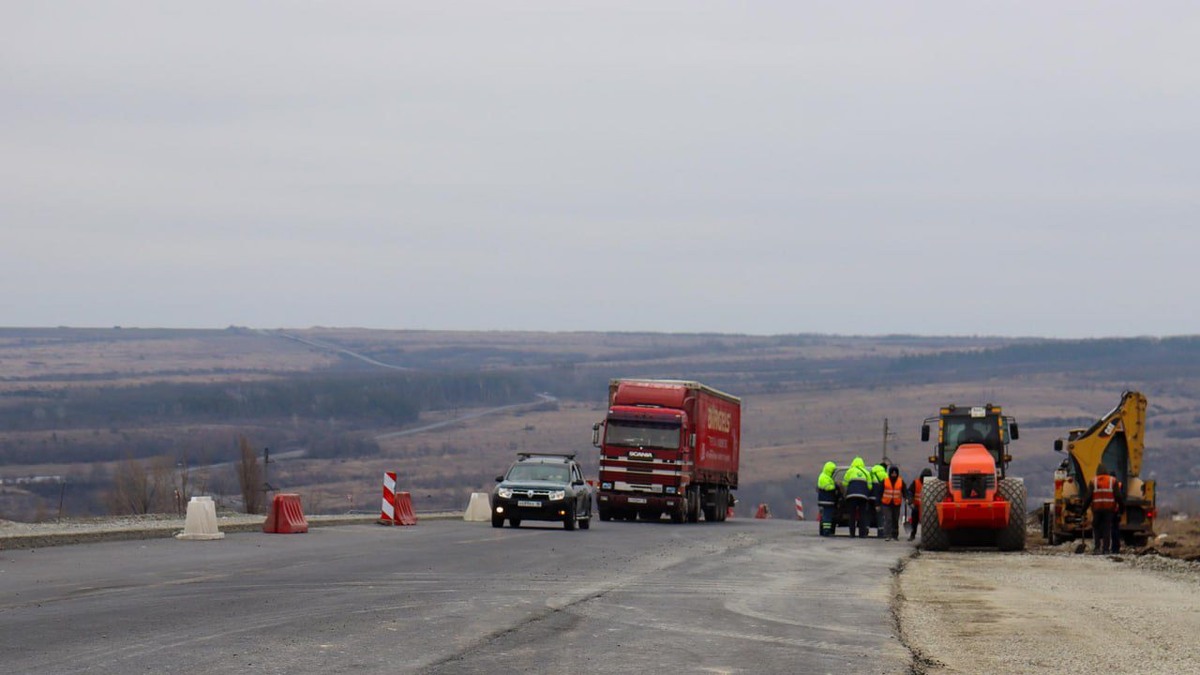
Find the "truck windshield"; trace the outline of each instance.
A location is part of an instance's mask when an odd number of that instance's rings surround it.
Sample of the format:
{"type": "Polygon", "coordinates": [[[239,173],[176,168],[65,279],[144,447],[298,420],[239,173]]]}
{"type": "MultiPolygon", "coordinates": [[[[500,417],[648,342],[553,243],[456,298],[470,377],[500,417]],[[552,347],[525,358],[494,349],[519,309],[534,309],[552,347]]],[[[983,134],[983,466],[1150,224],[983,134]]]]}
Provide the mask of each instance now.
{"type": "Polygon", "coordinates": [[[611,421],[607,424],[606,439],[607,445],[646,448],[676,449],[680,448],[680,426],[676,424],[660,424],[623,422],[611,421]]]}

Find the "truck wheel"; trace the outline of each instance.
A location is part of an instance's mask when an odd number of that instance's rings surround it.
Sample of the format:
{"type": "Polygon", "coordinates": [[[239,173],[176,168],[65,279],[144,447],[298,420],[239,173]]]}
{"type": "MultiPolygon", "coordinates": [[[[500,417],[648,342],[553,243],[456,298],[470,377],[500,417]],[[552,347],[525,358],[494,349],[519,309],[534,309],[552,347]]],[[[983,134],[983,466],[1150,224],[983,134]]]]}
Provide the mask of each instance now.
{"type": "Polygon", "coordinates": [[[714,509],[716,522],[722,522],[726,520],[728,497],[728,493],[725,487],[720,487],[717,492],[715,508],[714,509]]]}
{"type": "Polygon", "coordinates": [[[521,520],[517,518],[512,518],[511,517],[510,522],[511,527],[515,528],[519,528],[520,526],[521,520]]]}
{"type": "Polygon", "coordinates": [[[688,492],[686,520],[690,523],[695,523],[699,521],[701,513],[701,499],[699,487],[693,487],[688,492]]]}
{"type": "Polygon", "coordinates": [[[575,515],[575,508],[573,504],[568,509],[563,522],[565,530],[575,530],[577,523],[575,515]]]}
{"type": "Polygon", "coordinates": [[[949,539],[949,533],[941,528],[938,518],[936,506],[946,499],[948,492],[946,482],[930,477],[924,480],[922,491],[921,521],[920,526],[921,543],[920,548],[924,550],[935,551],[947,550],[950,544],[949,539]]]}
{"type": "Polygon", "coordinates": [[[1026,542],[1026,489],[1022,481],[1014,479],[1006,478],[999,481],[998,494],[1010,504],[1009,520],[1006,527],[997,534],[997,547],[1002,551],[1015,551],[1024,550],[1026,542]]]}
{"type": "Polygon", "coordinates": [[[602,507],[598,511],[599,519],[603,522],[608,522],[612,517],[611,512],[607,509],[602,507]]]}
{"type": "Polygon", "coordinates": [[[493,528],[499,528],[503,527],[504,521],[504,517],[499,515],[493,515],[491,520],[493,528]]]}

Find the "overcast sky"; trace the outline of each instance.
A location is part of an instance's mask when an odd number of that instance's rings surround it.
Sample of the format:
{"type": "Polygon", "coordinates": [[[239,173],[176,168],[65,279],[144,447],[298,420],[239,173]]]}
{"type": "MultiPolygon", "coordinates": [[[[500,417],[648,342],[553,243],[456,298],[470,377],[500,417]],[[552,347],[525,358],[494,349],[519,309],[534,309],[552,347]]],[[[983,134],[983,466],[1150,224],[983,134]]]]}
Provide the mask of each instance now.
{"type": "Polygon", "coordinates": [[[0,2],[0,326],[262,327],[357,326],[376,328],[884,334],[975,334],[1080,337],[1200,334],[1200,3],[594,2],[0,2]]]}

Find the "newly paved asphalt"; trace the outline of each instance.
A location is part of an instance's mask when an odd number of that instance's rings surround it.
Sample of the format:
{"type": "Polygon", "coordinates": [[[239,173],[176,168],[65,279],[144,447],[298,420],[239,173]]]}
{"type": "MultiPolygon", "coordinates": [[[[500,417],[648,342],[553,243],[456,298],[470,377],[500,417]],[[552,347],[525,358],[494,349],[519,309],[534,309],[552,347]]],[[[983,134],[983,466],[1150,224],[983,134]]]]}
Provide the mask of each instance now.
{"type": "Polygon", "coordinates": [[[559,526],[532,524],[516,530],[460,521],[430,521],[406,529],[363,525],[314,529],[303,535],[232,533],[220,541],[153,540],[0,551],[0,671],[18,673],[194,673],[475,672],[618,673],[659,671],[724,673],[908,673],[911,658],[895,637],[889,606],[893,566],[912,549],[904,543],[817,537],[813,522],[736,520],[716,524],[594,523],[591,530],[567,532],[559,526]]]}

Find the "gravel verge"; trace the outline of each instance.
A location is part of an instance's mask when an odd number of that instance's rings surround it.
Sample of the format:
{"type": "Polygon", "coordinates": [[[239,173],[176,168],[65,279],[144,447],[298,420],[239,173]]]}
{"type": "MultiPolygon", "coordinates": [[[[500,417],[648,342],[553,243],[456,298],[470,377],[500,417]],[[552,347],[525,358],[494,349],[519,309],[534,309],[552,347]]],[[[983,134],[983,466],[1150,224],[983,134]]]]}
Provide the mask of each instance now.
{"type": "Polygon", "coordinates": [[[1200,646],[1194,637],[1200,633],[1200,564],[1156,556],[1097,556],[1066,553],[1002,553],[969,551],[922,552],[907,561],[896,577],[895,602],[900,640],[913,654],[912,673],[1003,672],[1040,673],[1072,673],[1117,672],[1166,673],[1199,672],[1200,646]]]}

